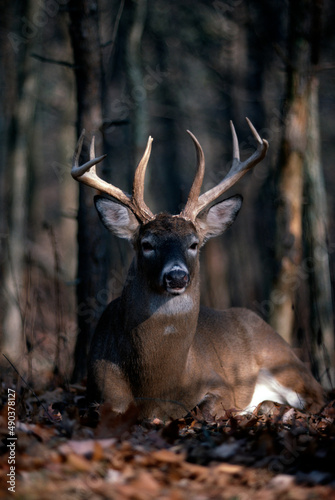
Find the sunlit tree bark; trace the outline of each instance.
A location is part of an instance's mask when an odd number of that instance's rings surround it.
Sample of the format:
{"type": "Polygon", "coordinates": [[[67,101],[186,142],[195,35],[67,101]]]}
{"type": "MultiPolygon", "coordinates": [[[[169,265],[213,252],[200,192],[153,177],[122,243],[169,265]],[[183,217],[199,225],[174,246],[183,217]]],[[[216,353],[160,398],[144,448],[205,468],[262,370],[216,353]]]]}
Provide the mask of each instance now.
{"type": "Polygon", "coordinates": [[[315,75],[309,83],[308,106],[308,119],[307,142],[305,161],[305,190],[307,202],[304,209],[306,258],[306,270],[308,274],[310,289],[310,326],[312,333],[312,352],[311,361],[315,372],[326,387],[333,388],[335,383],[334,372],[335,363],[334,356],[334,342],[333,319],[332,299],[328,250],[327,243],[328,239],[327,222],[326,193],[323,175],[320,147],[319,116],[318,103],[318,81],[315,75]]]}
{"type": "Polygon", "coordinates": [[[312,331],[312,362],[314,371],[320,379],[325,387],[333,388],[335,383],[335,354],[332,299],[329,258],[327,245],[328,239],[326,192],[323,171],[320,143],[319,96],[319,84],[317,71],[320,61],[321,38],[323,21],[322,17],[323,1],[312,3],[311,14],[312,18],[311,25],[311,48],[310,59],[312,70],[308,87],[308,101],[307,105],[308,113],[307,143],[305,159],[305,189],[307,202],[305,206],[306,260],[309,264],[310,304],[310,327],[312,331]]]}
{"type": "Polygon", "coordinates": [[[279,166],[277,201],[277,259],[279,263],[279,271],[271,293],[271,324],[288,342],[292,343],[295,326],[295,308],[301,287],[309,283],[309,329],[304,335],[311,334],[311,339],[306,342],[309,346],[309,358],[315,373],[325,386],[331,387],[334,365],[334,341],[329,261],[327,246],[327,227],[326,196],[320,151],[319,115],[318,102],[318,81],[316,73],[320,43],[322,3],[302,0],[299,2],[291,1],[289,12],[290,25],[288,45],[287,88],[286,110],[284,118],[284,129],[279,166]]]}
{"type": "MultiPolygon", "coordinates": [[[[277,210],[277,259],[280,266],[271,295],[271,312],[270,321],[273,327],[290,343],[292,339],[295,315],[295,300],[298,283],[298,272],[302,259],[302,212],[303,190],[303,159],[304,155],[307,119],[306,96],[294,87],[285,118],[284,135],[281,146],[280,167],[278,186],[278,192],[276,200],[277,210]]],[[[297,82],[292,85],[297,86],[297,82]]]]}

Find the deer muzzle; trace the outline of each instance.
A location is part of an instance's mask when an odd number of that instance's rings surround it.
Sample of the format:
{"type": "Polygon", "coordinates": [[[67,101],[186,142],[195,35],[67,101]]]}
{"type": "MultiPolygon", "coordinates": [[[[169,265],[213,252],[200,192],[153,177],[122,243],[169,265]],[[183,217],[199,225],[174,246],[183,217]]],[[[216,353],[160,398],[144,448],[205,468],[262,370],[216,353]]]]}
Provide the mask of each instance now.
{"type": "Polygon", "coordinates": [[[176,295],[181,294],[185,291],[190,281],[190,277],[189,273],[187,269],[178,265],[175,265],[168,271],[164,273],[163,279],[165,290],[169,293],[176,295]]]}

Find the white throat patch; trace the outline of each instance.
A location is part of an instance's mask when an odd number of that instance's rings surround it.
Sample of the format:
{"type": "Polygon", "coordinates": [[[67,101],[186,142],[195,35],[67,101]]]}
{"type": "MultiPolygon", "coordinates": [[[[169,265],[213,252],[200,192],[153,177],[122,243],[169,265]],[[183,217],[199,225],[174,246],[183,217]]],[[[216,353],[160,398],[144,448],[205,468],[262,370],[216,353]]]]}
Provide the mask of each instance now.
{"type": "Polygon", "coordinates": [[[150,313],[155,316],[174,316],[184,314],[190,312],[193,308],[194,302],[192,297],[186,293],[170,297],[166,296],[154,296],[154,297],[150,305],[150,313]]]}

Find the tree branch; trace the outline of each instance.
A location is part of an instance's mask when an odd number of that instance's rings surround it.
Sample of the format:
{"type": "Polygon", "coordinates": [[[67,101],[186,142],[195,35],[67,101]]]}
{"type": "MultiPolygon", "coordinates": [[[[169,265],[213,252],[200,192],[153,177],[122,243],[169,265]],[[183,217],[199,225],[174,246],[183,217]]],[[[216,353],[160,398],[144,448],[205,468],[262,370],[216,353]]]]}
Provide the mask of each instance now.
{"type": "Polygon", "coordinates": [[[75,65],[72,63],[65,61],[57,60],[38,55],[39,54],[33,53],[32,52],[31,57],[32,57],[42,62],[44,62],[59,65],[71,68],[71,69],[75,69],[75,65]]]}

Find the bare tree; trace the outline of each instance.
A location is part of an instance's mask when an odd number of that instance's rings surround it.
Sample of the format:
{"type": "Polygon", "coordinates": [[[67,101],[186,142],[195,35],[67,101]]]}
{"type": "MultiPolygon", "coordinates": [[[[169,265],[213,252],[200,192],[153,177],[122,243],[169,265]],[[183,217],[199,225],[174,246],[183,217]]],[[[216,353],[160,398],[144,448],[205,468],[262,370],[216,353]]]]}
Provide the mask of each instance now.
{"type": "Polygon", "coordinates": [[[305,197],[307,201],[304,208],[306,260],[309,275],[310,293],[310,326],[312,333],[312,348],[313,356],[311,360],[315,372],[325,387],[333,388],[335,383],[334,372],[334,340],[332,299],[329,260],[327,243],[328,239],[326,195],[320,146],[319,99],[318,93],[319,85],[317,70],[320,62],[320,48],[322,28],[322,2],[313,2],[311,12],[312,19],[311,34],[311,44],[310,59],[312,70],[308,84],[307,107],[307,145],[305,155],[305,197]]]}
{"type": "MultiPolygon", "coordinates": [[[[30,56],[30,52],[38,41],[36,34],[23,42],[20,37],[15,38],[16,32],[9,31],[4,48],[11,54],[11,58],[19,64],[20,72],[13,71],[16,80],[14,84],[16,91],[12,103],[13,107],[7,126],[11,133],[8,137],[8,149],[6,161],[7,167],[7,184],[10,188],[10,196],[6,199],[8,217],[7,221],[5,250],[6,254],[2,287],[4,298],[3,335],[1,341],[1,349],[13,360],[17,360],[24,351],[23,324],[23,302],[24,278],[28,213],[28,187],[29,165],[31,161],[31,143],[35,112],[38,74],[35,70],[35,64],[30,56]]],[[[40,8],[35,2],[30,1],[25,3],[24,8],[25,19],[34,19],[40,8]]],[[[9,56],[5,60],[10,73],[11,62],[9,56]]],[[[4,12],[4,16],[10,15],[10,7],[4,12]]],[[[12,12],[12,16],[17,16],[20,12],[12,12]]],[[[22,24],[22,15],[18,20],[22,24]]],[[[4,97],[9,95],[5,92],[4,97]]]]}
{"type": "MultiPolygon", "coordinates": [[[[90,342],[98,319],[107,302],[107,234],[100,222],[93,206],[92,192],[84,186],[80,186],[79,191],[78,226],[78,260],[77,283],[77,311],[78,333],[75,351],[75,365],[73,375],[73,380],[80,380],[85,376],[87,354],[90,342]]],[[[100,151],[102,141],[99,133],[102,123],[102,82],[101,53],[98,18],[98,0],[70,0],[68,4],[70,19],[70,34],[73,50],[74,65],[77,93],[77,129],[78,137],[82,129],[87,130],[87,136],[97,135],[96,148],[100,151]]],[[[88,158],[87,144],[83,151],[83,157],[88,158]]]]}
{"type": "Polygon", "coordinates": [[[284,119],[284,128],[279,161],[278,191],[276,199],[277,207],[277,256],[280,266],[271,294],[272,310],[270,321],[272,325],[288,342],[292,343],[296,324],[296,308],[302,288],[309,282],[310,288],[310,304],[311,342],[309,355],[315,372],[322,380],[325,385],[330,385],[330,356],[334,349],[334,343],[332,323],[332,306],[329,265],[327,247],[325,192],[319,144],[318,101],[317,93],[318,86],[315,67],[318,62],[319,39],[315,34],[320,33],[321,5],[314,2],[296,1],[291,0],[289,4],[289,29],[288,44],[286,105],[284,119]]]}
{"type": "Polygon", "coordinates": [[[143,84],[142,56],[141,51],[142,43],[142,38],[147,12],[147,0],[141,0],[139,1],[126,3],[127,9],[126,15],[130,17],[130,25],[126,45],[126,58],[127,76],[129,91],[134,100],[134,105],[131,118],[132,118],[133,138],[135,156],[139,156],[145,147],[148,136],[147,96],[145,87],[143,84]]]}

